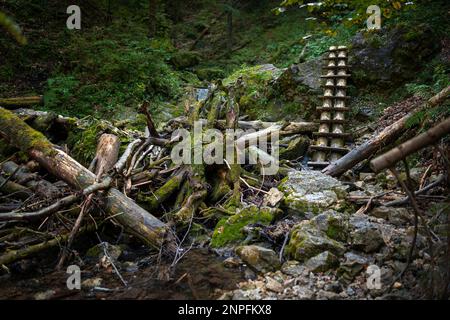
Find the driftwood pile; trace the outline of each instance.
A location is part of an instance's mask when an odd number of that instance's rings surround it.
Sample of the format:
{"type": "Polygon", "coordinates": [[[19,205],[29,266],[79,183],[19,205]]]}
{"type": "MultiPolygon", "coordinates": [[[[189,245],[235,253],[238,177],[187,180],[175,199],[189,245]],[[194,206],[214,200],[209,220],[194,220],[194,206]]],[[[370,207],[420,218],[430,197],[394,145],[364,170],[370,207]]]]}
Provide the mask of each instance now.
{"type": "MultiPolygon", "coordinates": [[[[147,132],[127,131],[128,144],[122,153],[118,133],[124,130],[114,128],[99,136],[96,155],[88,169],[70,156],[70,151],[52,143],[44,134],[32,128],[33,122],[28,120],[48,117],[47,113],[20,109],[12,111],[0,107],[0,137],[11,146],[20,150],[29,159],[21,164],[17,155],[0,164],[0,265],[6,266],[20,259],[27,258],[48,248],[61,247],[58,267],[62,267],[70,259],[75,238],[79,235],[97,230],[102,225],[113,223],[164,256],[175,258],[180,255],[180,230],[188,231],[194,219],[214,219],[215,214],[231,214],[245,202],[255,202],[280,180],[281,176],[264,176],[261,171],[262,164],[246,165],[235,163],[211,164],[175,164],[171,157],[171,150],[181,138],[173,134],[176,129],[184,128],[190,131],[195,121],[201,122],[206,128],[229,129],[254,129],[253,133],[245,134],[237,140],[244,143],[247,153],[255,152],[263,159],[274,160],[271,155],[249,142],[259,137],[268,137],[270,149],[270,134],[275,132],[281,136],[310,134],[317,129],[317,124],[308,122],[280,123],[240,120],[239,109],[232,91],[224,88],[213,87],[206,99],[199,101],[190,101],[186,110],[187,116],[172,119],[162,129],[157,130],[147,109],[148,105],[144,104],[140,110],[147,118],[147,132]],[[214,100],[215,93],[219,92],[227,98],[214,100]]],[[[80,124],[72,119],[60,117],[49,117],[63,129],[80,124]]],[[[203,141],[195,141],[192,134],[192,151],[203,141]]],[[[283,174],[283,163],[279,171],[283,174]]]]}

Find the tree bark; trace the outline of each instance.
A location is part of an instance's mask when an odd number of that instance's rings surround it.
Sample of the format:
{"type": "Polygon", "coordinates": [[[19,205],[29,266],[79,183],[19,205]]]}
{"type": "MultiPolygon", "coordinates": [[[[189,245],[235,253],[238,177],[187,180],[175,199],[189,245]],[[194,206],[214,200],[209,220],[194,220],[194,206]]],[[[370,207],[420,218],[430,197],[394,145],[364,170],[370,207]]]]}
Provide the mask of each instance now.
{"type": "Polygon", "coordinates": [[[95,159],[95,168],[94,172],[97,177],[101,177],[105,173],[112,169],[118,160],[120,144],[120,139],[116,135],[108,134],[102,134],[99,139],[97,146],[96,154],[95,159]]]}
{"type": "Polygon", "coordinates": [[[432,107],[439,104],[445,100],[450,93],[450,86],[449,86],[433,97],[423,106],[414,112],[410,113],[384,129],[376,136],[354,149],[338,160],[332,163],[322,170],[323,173],[333,176],[339,176],[349,169],[353,168],[357,164],[373,155],[382,148],[396,140],[406,129],[406,124],[409,119],[421,109],[432,107]]]}
{"type": "MultiPolygon", "coordinates": [[[[53,175],[60,178],[73,187],[77,189],[83,189],[95,183],[96,176],[64,152],[56,148],[40,133],[31,128],[10,111],[0,108],[0,135],[7,141],[26,152],[44,168],[53,175]]],[[[176,250],[176,244],[173,236],[168,227],[162,222],[140,207],[131,199],[127,197],[116,189],[112,188],[105,192],[104,203],[104,209],[108,213],[120,224],[125,227],[127,231],[134,235],[146,244],[158,249],[164,245],[163,252],[170,255],[174,254],[176,250]]]]}
{"type": "Polygon", "coordinates": [[[156,36],[157,30],[157,15],[156,15],[158,7],[158,0],[149,0],[149,26],[149,38],[152,38],[156,36]]]}

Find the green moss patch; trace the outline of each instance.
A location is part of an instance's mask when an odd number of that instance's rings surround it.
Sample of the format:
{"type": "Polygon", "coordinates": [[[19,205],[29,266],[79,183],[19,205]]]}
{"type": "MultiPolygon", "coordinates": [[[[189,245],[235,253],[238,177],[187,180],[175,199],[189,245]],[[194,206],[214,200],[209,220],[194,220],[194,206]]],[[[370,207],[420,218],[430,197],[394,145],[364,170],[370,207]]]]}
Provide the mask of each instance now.
{"type": "Polygon", "coordinates": [[[21,149],[19,150],[26,152],[33,148],[46,154],[50,154],[53,152],[52,145],[43,134],[33,129],[12,112],[0,107],[0,132],[9,142],[13,146],[21,149]]]}
{"type": "Polygon", "coordinates": [[[264,225],[268,225],[274,220],[274,210],[270,208],[258,208],[255,206],[251,206],[241,210],[240,212],[230,217],[222,218],[217,224],[212,237],[211,244],[212,247],[222,247],[226,245],[239,242],[244,240],[245,236],[241,231],[244,226],[255,223],[260,223],[264,225]]]}

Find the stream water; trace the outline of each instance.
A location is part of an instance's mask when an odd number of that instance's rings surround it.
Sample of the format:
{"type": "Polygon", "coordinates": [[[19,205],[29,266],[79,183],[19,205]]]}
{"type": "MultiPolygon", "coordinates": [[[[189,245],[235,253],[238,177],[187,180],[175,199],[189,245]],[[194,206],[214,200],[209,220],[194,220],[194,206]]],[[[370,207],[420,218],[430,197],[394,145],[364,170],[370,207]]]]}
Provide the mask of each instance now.
{"type": "Polygon", "coordinates": [[[158,280],[154,265],[145,266],[131,272],[121,269],[120,274],[127,283],[126,287],[113,271],[100,268],[94,264],[84,266],[81,270],[81,280],[102,278],[101,285],[94,288],[87,288],[83,285],[81,289],[68,290],[67,285],[67,280],[69,276],[65,271],[55,271],[50,269],[46,272],[31,270],[23,274],[5,274],[0,277],[0,299],[35,299],[39,298],[52,299],[210,299],[217,298],[219,294],[215,289],[222,289],[227,290],[235,288],[237,283],[244,279],[244,273],[242,269],[234,268],[230,269],[225,267],[223,263],[223,258],[206,249],[191,249],[169,273],[169,280],[158,280]]]}

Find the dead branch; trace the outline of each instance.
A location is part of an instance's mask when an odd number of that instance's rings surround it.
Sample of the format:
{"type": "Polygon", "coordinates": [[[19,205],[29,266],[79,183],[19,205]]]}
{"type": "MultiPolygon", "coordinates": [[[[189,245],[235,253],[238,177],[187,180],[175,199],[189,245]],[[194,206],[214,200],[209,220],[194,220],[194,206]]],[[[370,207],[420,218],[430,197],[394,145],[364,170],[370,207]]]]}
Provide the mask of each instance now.
{"type": "Polygon", "coordinates": [[[324,168],[322,172],[334,176],[339,176],[349,169],[353,168],[358,163],[370,157],[380,150],[380,149],[396,140],[406,129],[406,124],[410,118],[420,110],[435,106],[443,102],[447,98],[450,93],[450,86],[448,86],[435,96],[429,99],[427,103],[423,105],[417,110],[405,116],[391,125],[382,130],[378,135],[352,150],[343,157],[324,168]]]}
{"type": "Polygon", "coordinates": [[[372,160],[370,163],[372,170],[377,173],[382,170],[391,167],[401,160],[405,158],[409,155],[423,148],[433,144],[437,141],[442,137],[450,132],[450,117],[432,128],[416,137],[409,140],[396,147],[372,160]]]}

